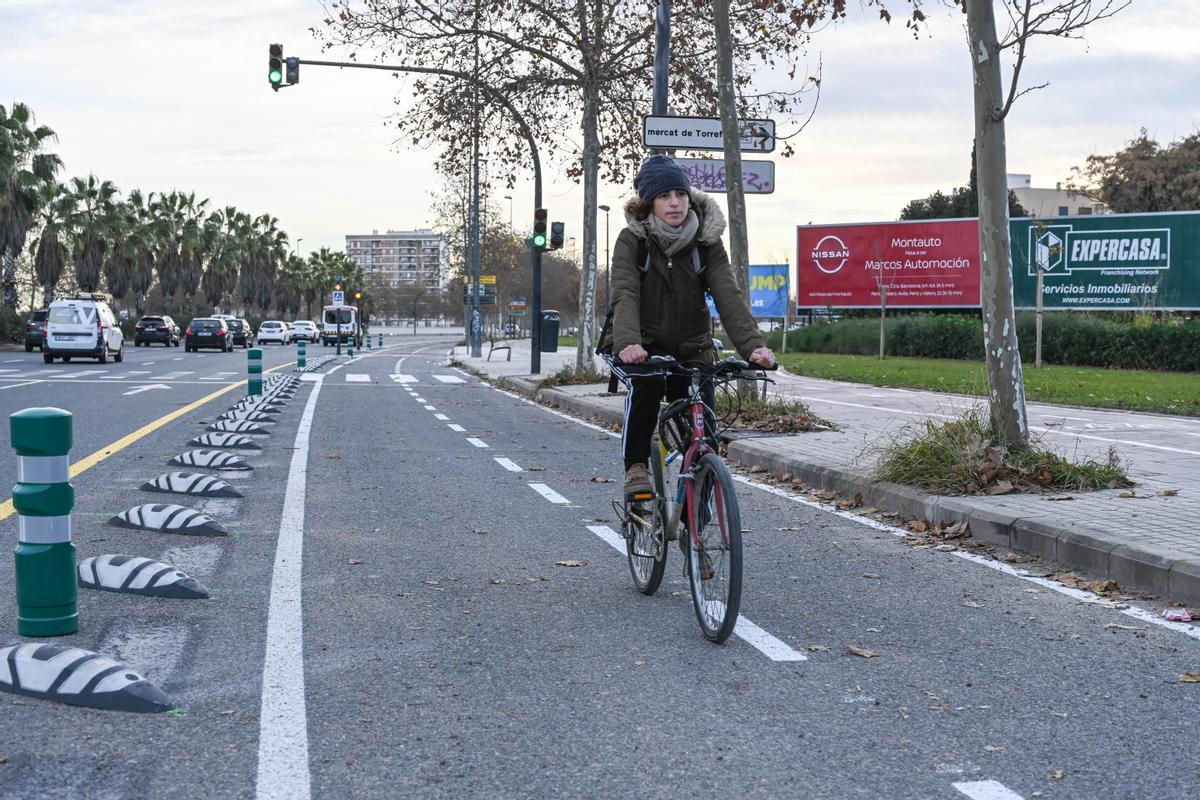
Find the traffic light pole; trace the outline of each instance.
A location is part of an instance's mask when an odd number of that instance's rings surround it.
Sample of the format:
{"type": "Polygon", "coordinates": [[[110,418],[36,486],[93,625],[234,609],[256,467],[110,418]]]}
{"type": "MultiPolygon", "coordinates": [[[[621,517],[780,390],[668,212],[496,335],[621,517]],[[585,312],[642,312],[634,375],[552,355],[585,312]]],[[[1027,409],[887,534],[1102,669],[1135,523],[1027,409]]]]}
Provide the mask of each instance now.
{"type": "MultiPolygon", "coordinates": [[[[534,209],[540,208],[542,203],[542,173],[537,144],[526,121],[507,98],[493,88],[478,83],[474,75],[445,69],[400,65],[368,64],[362,63],[298,59],[298,64],[344,68],[385,70],[391,72],[405,72],[446,76],[476,84],[477,88],[486,92],[513,117],[530,147],[534,170],[534,209]]],[[[541,369],[540,349],[541,331],[542,250],[531,246],[532,286],[532,331],[531,374],[539,374],[541,369]]],[[[669,0],[661,0],[661,4],[669,10],[669,0]]]]}

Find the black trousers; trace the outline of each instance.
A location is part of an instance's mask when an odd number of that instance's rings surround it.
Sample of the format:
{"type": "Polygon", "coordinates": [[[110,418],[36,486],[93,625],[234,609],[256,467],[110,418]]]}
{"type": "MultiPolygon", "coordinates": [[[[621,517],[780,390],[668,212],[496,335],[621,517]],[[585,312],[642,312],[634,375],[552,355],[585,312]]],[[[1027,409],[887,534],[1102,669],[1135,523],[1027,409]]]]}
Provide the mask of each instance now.
{"type": "MultiPolygon", "coordinates": [[[[665,398],[668,403],[687,395],[691,380],[688,376],[672,375],[665,377],[630,377],[627,382],[628,392],[626,398],[622,445],[625,469],[636,463],[648,464],[653,434],[656,430],[661,401],[665,398]]],[[[711,381],[702,385],[702,398],[709,409],[715,409],[715,391],[711,381]]],[[[715,436],[714,421],[711,414],[706,413],[706,432],[710,437],[715,436]]]]}

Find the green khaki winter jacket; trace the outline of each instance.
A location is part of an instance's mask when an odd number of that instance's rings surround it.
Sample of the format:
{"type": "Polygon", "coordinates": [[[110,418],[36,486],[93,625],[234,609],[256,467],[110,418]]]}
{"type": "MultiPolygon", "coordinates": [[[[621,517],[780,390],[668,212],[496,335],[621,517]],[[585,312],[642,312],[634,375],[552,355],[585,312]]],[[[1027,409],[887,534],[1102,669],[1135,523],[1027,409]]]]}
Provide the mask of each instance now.
{"type": "Polygon", "coordinates": [[[726,227],[725,216],[716,202],[706,194],[694,188],[690,190],[691,208],[697,212],[700,224],[693,244],[669,258],[647,233],[643,222],[627,216],[627,227],[622,230],[615,245],[611,267],[611,284],[613,311],[612,328],[600,347],[616,356],[628,345],[640,344],[653,354],[671,355],[682,360],[714,360],[708,308],[704,296],[706,290],[712,295],[724,328],[742,359],[766,344],[752,316],[747,299],[738,286],[725,249],[720,238],[726,227]],[[644,270],[647,253],[651,264],[644,270]],[[699,259],[692,257],[697,247],[699,259]]]}

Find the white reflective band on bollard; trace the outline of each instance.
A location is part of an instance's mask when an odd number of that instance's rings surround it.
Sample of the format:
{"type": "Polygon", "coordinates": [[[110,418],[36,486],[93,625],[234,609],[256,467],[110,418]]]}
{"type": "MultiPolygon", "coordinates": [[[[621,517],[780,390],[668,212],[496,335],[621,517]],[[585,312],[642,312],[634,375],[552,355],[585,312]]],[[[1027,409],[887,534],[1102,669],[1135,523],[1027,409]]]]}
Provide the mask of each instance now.
{"type": "Polygon", "coordinates": [[[32,544],[52,544],[71,541],[71,515],[62,516],[44,517],[18,515],[19,529],[19,541],[32,544]]]}
{"type": "Polygon", "coordinates": [[[65,483],[69,481],[69,455],[45,457],[18,456],[17,473],[17,482],[22,483],[44,484],[65,483]]]}

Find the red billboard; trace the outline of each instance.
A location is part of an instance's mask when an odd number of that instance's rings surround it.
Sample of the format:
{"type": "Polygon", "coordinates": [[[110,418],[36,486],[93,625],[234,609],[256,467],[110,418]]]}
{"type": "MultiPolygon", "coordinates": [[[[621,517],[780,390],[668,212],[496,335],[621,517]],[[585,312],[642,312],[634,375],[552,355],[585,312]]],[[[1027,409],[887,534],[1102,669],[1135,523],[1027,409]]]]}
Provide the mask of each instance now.
{"type": "Polygon", "coordinates": [[[980,279],[978,225],[976,218],[949,220],[815,226],[797,226],[797,306],[802,308],[821,307],[859,308],[880,307],[881,287],[886,289],[887,306],[917,308],[980,307],[980,279]]]}

